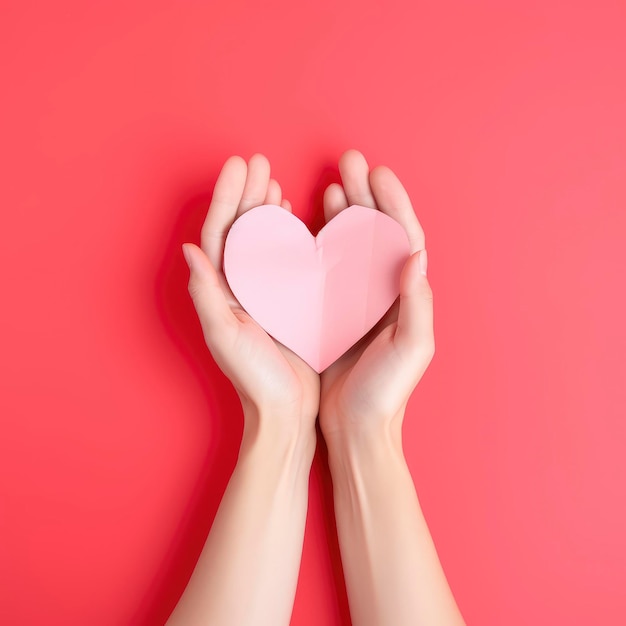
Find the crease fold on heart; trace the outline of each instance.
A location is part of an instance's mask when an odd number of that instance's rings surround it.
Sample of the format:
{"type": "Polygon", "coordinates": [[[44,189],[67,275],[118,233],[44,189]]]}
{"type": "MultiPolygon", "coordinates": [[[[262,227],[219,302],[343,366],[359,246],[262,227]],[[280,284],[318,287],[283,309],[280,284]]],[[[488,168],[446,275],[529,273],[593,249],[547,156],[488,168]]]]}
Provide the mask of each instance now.
{"type": "Polygon", "coordinates": [[[227,237],[224,254],[224,273],[231,289],[244,309],[269,334],[294,352],[319,373],[348,350],[380,320],[398,296],[400,272],[409,255],[409,242],[404,228],[389,216],[375,209],[353,205],[342,211],[313,236],[304,223],[291,213],[276,205],[263,205],[246,212],[232,224],[227,237]]]}

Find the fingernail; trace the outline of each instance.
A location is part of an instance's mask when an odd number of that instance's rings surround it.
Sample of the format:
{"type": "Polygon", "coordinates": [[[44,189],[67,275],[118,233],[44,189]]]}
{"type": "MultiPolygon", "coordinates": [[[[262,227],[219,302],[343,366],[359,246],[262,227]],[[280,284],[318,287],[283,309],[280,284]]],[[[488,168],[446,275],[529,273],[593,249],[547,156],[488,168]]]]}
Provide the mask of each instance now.
{"type": "Polygon", "coordinates": [[[426,249],[420,251],[419,258],[419,264],[421,273],[426,276],[427,274],[427,253],[426,249]]]}
{"type": "Polygon", "coordinates": [[[192,269],[191,260],[189,253],[185,243],[184,245],[183,243],[182,248],[183,255],[185,259],[190,270],[192,269]]]}

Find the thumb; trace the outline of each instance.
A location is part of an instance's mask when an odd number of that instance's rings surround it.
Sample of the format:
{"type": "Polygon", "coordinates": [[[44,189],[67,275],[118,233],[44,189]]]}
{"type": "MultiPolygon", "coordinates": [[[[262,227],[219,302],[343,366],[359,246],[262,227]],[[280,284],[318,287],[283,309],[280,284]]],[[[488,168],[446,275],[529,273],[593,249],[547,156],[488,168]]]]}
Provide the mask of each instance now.
{"type": "Polygon", "coordinates": [[[217,347],[224,339],[232,329],[236,328],[237,321],[229,306],[219,281],[215,268],[200,247],[190,243],[184,243],[182,247],[183,254],[190,270],[188,289],[200,321],[205,339],[210,348],[217,347]]]}
{"type": "Polygon", "coordinates": [[[421,250],[411,255],[404,266],[400,280],[400,299],[397,326],[393,341],[397,349],[411,357],[426,360],[428,365],[435,351],[433,320],[433,293],[426,276],[427,258],[427,250],[421,250]]]}

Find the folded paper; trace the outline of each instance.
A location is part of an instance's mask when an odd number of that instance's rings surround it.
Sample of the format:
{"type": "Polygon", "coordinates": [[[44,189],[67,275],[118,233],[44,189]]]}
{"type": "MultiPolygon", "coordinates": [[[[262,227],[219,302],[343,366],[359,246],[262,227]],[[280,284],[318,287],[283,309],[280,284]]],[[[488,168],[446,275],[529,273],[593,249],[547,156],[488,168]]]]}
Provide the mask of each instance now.
{"type": "Polygon", "coordinates": [[[375,209],[354,205],[342,211],[313,236],[303,222],[287,210],[275,205],[263,205],[247,211],[232,224],[226,240],[224,255],[224,272],[229,286],[244,309],[267,333],[293,351],[319,373],[324,370],[366,334],[382,317],[398,296],[401,271],[410,254],[409,242],[404,228],[389,216],[375,209]]]}

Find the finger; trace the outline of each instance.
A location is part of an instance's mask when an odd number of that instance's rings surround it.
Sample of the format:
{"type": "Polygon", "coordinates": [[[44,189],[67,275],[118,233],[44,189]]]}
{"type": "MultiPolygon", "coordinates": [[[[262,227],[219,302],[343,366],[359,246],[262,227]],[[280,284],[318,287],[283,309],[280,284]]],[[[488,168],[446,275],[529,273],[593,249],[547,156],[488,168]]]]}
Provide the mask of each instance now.
{"type": "Polygon", "coordinates": [[[369,166],[363,154],[356,150],[352,149],[345,152],[339,159],[339,169],[341,176],[343,186],[349,205],[355,204],[376,209],[376,203],[369,184],[369,166]]]}
{"type": "Polygon", "coordinates": [[[401,277],[399,310],[396,331],[394,335],[394,345],[399,352],[403,353],[410,359],[419,361],[424,368],[428,365],[434,353],[433,304],[433,297],[432,290],[425,274],[420,271],[420,258],[425,261],[427,251],[423,250],[412,255],[404,266],[401,277]]]}
{"type": "Polygon", "coordinates": [[[232,156],[225,163],[216,181],[210,206],[201,231],[201,247],[216,270],[221,271],[224,245],[226,235],[235,217],[245,185],[247,173],[247,165],[245,160],[238,156],[232,156]]]}
{"type": "Polygon", "coordinates": [[[280,206],[282,198],[282,191],[280,186],[278,182],[274,179],[270,179],[268,185],[267,192],[263,204],[270,204],[280,206]]]}
{"type": "Polygon", "coordinates": [[[200,248],[190,243],[184,243],[182,249],[190,270],[188,289],[200,321],[205,339],[211,350],[218,345],[236,329],[238,323],[228,304],[224,293],[220,285],[219,278],[214,266],[200,248]]]}
{"type": "Polygon", "coordinates": [[[337,183],[331,183],[324,192],[323,202],[324,208],[325,221],[328,222],[333,218],[341,211],[348,207],[348,202],[343,187],[337,183]]]}
{"type": "Polygon", "coordinates": [[[267,194],[270,178],[270,164],[267,158],[263,155],[257,153],[252,156],[249,161],[246,181],[237,212],[236,217],[238,217],[250,209],[256,206],[262,205],[267,194]]]}
{"type": "Polygon", "coordinates": [[[292,206],[290,201],[286,199],[283,199],[281,203],[281,207],[290,212],[292,212],[292,206]]]}
{"type": "Polygon", "coordinates": [[[401,224],[406,230],[409,240],[412,253],[425,248],[425,237],[424,232],[416,216],[408,193],[394,172],[386,166],[377,166],[369,175],[370,185],[375,197],[378,208],[401,224]]]}

